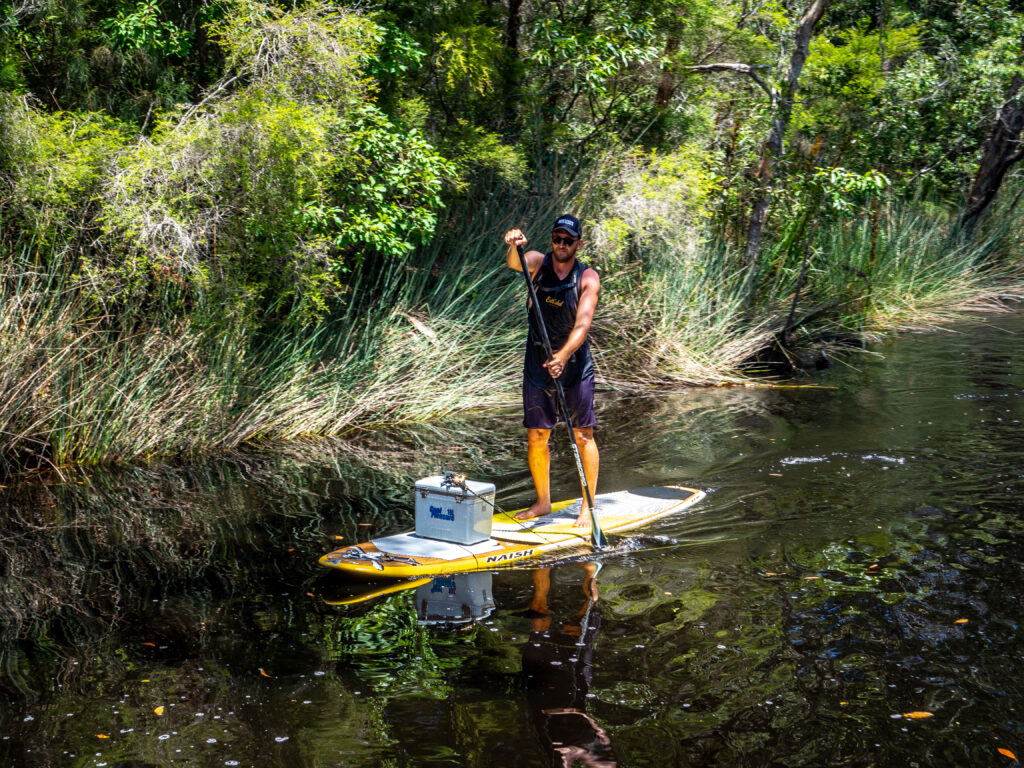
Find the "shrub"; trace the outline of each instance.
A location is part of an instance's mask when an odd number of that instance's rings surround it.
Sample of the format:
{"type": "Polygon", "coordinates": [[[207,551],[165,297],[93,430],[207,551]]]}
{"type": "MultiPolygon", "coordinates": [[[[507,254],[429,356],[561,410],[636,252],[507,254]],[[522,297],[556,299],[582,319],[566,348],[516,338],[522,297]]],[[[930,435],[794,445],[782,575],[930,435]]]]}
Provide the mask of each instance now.
{"type": "Polygon", "coordinates": [[[94,201],[115,157],[131,138],[126,124],[99,113],[46,113],[37,109],[26,99],[0,94],[0,175],[6,183],[0,185],[0,209],[3,213],[2,226],[6,237],[33,240],[45,253],[52,244],[76,238],[76,227],[94,213],[94,201]]]}

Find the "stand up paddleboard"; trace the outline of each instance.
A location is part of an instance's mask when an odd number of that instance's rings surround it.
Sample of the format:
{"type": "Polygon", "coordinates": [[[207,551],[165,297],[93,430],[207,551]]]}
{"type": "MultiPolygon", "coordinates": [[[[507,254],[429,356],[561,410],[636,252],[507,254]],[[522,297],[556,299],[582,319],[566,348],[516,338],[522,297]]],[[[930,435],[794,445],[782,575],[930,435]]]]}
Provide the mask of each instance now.
{"type": "MultiPolygon", "coordinates": [[[[581,500],[556,503],[550,515],[523,521],[514,519],[515,512],[494,514],[491,520],[490,537],[476,543],[462,544],[407,532],[337,549],[321,557],[320,564],[363,579],[395,579],[488,570],[515,565],[560,548],[589,545],[591,528],[573,526],[580,510],[581,500]]],[[[693,505],[705,496],[704,492],[693,488],[674,486],[661,486],[596,495],[596,519],[605,533],[617,533],[638,528],[665,516],[677,513],[693,505]]]]}

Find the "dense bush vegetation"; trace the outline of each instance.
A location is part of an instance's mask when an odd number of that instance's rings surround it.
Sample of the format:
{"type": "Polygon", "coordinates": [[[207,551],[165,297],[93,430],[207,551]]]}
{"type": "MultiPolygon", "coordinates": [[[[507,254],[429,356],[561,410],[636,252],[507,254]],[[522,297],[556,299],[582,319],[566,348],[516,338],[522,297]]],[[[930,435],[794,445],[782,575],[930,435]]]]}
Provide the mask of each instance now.
{"type": "Polygon", "coordinates": [[[932,322],[1019,293],[1024,11],[1016,1],[660,0],[653,2],[479,0],[269,3],[256,0],[15,0],[0,23],[0,293],[0,451],[7,461],[111,460],[222,449],[246,440],[337,433],[362,425],[422,419],[515,398],[522,314],[514,279],[502,273],[501,232],[516,224],[541,244],[555,214],[572,208],[586,220],[586,258],[603,272],[604,294],[595,338],[604,383],[621,388],[728,380],[759,354],[932,322]]]}

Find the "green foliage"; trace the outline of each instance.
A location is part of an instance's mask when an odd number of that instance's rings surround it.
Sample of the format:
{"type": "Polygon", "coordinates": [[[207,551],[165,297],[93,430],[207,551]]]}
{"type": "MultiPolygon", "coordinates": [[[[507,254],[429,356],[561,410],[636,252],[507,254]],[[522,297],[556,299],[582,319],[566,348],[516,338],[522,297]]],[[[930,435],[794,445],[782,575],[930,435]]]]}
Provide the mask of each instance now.
{"type": "Polygon", "coordinates": [[[14,4],[0,31],[0,64],[10,72],[4,79],[10,87],[31,91],[47,109],[71,111],[104,111],[117,118],[144,126],[156,108],[167,108],[184,101],[216,77],[220,57],[202,30],[202,25],[218,8],[202,0],[149,0],[106,2],[83,0],[41,0],[37,2],[14,4]]]}
{"type": "Polygon", "coordinates": [[[365,64],[366,73],[382,84],[386,92],[394,91],[398,85],[410,72],[415,70],[424,60],[426,53],[416,40],[393,23],[382,21],[375,21],[371,29],[370,35],[374,45],[374,53],[367,57],[365,64]]]}
{"type": "Polygon", "coordinates": [[[523,189],[529,170],[527,159],[521,148],[507,145],[498,134],[485,132],[481,127],[471,125],[466,121],[459,121],[460,133],[452,132],[442,148],[451,160],[460,180],[459,189],[465,190],[475,185],[484,185],[496,179],[508,187],[523,189]]]}
{"type": "Polygon", "coordinates": [[[75,222],[86,216],[109,170],[111,161],[131,138],[127,126],[103,114],[91,113],[44,113],[15,98],[0,96],[0,172],[6,183],[0,187],[0,209],[3,213],[2,227],[8,237],[35,241],[44,249],[71,235],[75,222]]]}
{"type": "MultiPolygon", "coordinates": [[[[321,193],[322,179],[337,170],[338,160],[330,151],[330,139],[337,126],[337,118],[332,111],[281,100],[272,103],[249,93],[224,104],[215,112],[182,124],[174,119],[159,123],[152,140],[139,142],[121,158],[120,169],[106,187],[101,218],[113,258],[107,262],[120,285],[134,295],[146,290],[151,269],[167,269],[203,288],[213,278],[222,289],[258,298],[263,305],[290,300],[326,256],[323,243],[299,226],[301,206],[321,193]]],[[[327,289],[333,277],[325,269],[310,287],[315,296],[327,289]]]]}
{"type": "Polygon", "coordinates": [[[582,92],[600,95],[604,93],[610,80],[630,67],[650,61],[658,55],[652,22],[648,20],[637,22],[624,13],[607,15],[596,29],[577,32],[566,28],[550,17],[539,17],[532,31],[536,38],[535,50],[530,58],[547,69],[560,84],[582,92]]]}
{"type": "Polygon", "coordinates": [[[811,177],[813,184],[821,190],[833,211],[847,216],[864,212],[856,207],[859,198],[880,193],[890,185],[889,179],[879,172],[873,170],[863,174],[855,173],[840,167],[826,169],[818,168],[811,177]]]}
{"type": "Polygon", "coordinates": [[[718,182],[695,146],[684,146],[673,152],[630,152],[603,181],[611,188],[608,200],[589,227],[587,261],[601,271],[603,299],[596,334],[600,344],[616,348],[614,370],[607,373],[621,387],[647,386],[658,379],[700,384],[715,379],[716,360],[737,365],[765,342],[764,328],[742,322],[741,273],[733,267],[734,254],[706,241],[705,230],[709,201],[718,182]],[[618,339],[629,339],[628,345],[620,345],[618,339]]]}
{"type": "Polygon", "coordinates": [[[963,186],[974,171],[977,154],[1014,73],[1023,72],[1024,15],[1001,0],[993,3],[963,2],[951,10],[933,3],[916,12],[900,10],[879,29],[861,18],[813,41],[795,125],[803,132],[826,143],[818,150],[827,154],[830,162],[863,171],[878,167],[901,185],[917,181],[926,173],[948,192],[963,186]]]}
{"type": "Polygon", "coordinates": [[[707,208],[716,180],[696,146],[684,146],[673,152],[629,152],[605,182],[610,188],[608,200],[597,218],[593,233],[595,263],[616,271],[631,262],[652,263],[669,256],[692,254],[702,239],[702,221],[709,215],[707,208]]]}
{"type": "Polygon", "coordinates": [[[227,71],[240,79],[246,88],[265,91],[271,96],[286,94],[300,101],[331,104],[339,113],[352,109],[371,93],[371,84],[362,71],[362,65],[374,52],[377,30],[371,22],[359,15],[325,3],[311,2],[287,12],[258,0],[227,0],[224,15],[209,26],[210,34],[223,48],[227,71]]]}
{"type": "Polygon", "coordinates": [[[132,295],[147,290],[153,269],[169,269],[182,280],[278,317],[289,316],[292,304],[302,308],[295,318],[326,313],[330,299],[344,290],[343,280],[368,248],[389,256],[402,256],[434,231],[444,181],[453,171],[416,130],[402,130],[366,100],[372,91],[357,66],[372,53],[372,28],[363,18],[317,5],[284,13],[263,4],[237,1],[214,29],[225,46],[227,64],[234,73],[212,92],[202,107],[161,115],[150,140],[141,141],[121,159],[120,168],[106,188],[102,218],[111,259],[94,266],[107,273],[112,288],[132,295]]]}
{"type": "Polygon", "coordinates": [[[811,133],[823,129],[830,130],[836,125],[837,111],[848,131],[862,131],[886,90],[887,80],[883,65],[890,70],[904,64],[921,46],[920,27],[916,25],[900,28],[888,28],[883,31],[869,30],[865,23],[854,28],[842,30],[832,38],[819,37],[812,42],[802,90],[813,98],[801,102],[794,114],[794,125],[811,133]]]}
{"type": "Polygon", "coordinates": [[[369,105],[359,108],[345,128],[348,159],[337,196],[343,207],[337,210],[347,220],[337,229],[336,242],[339,246],[367,245],[385,254],[398,256],[407,252],[417,243],[424,242],[432,234],[437,223],[436,212],[442,205],[441,191],[443,182],[454,174],[454,167],[435,152],[428,142],[415,130],[402,132],[379,110],[369,105]]]}
{"type": "Polygon", "coordinates": [[[132,10],[120,9],[115,17],[106,19],[103,24],[104,28],[109,34],[113,43],[122,50],[129,52],[142,49],[180,57],[189,54],[192,35],[170,22],[160,20],[161,13],[157,0],[139,0],[132,10]]]}
{"type": "Polygon", "coordinates": [[[542,14],[535,19],[531,33],[535,43],[528,60],[537,68],[533,98],[551,123],[548,128],[552,142],[577,141],[591,136],[596,128],[630,119],[627,105],[632,97],[628,73],[656,60],[661,52],[653,22],[650,18],[635,19],[625,12],[607,8],[592,25],[577,28],[542,14]]]}
{"type": "Polygon", "coordinates": [[[441,32],[435,40],[436,51],[435,66],[443,78],[446,89],[451,92],[467,91],[480,95],[486,94],[494,87],[497,77],[495,70],[501,55],[501,48],[496,30],[485,26],[474,25],[441,32]]]}

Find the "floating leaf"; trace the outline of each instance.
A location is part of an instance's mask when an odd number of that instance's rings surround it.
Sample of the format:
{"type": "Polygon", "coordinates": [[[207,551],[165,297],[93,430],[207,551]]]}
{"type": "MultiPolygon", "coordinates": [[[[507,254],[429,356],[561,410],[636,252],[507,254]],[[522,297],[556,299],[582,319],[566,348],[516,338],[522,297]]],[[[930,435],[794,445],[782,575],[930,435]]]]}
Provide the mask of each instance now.
{"type": "Polygon", "coordinates": [[[1016,761],[1017,761],[1017,757],[1011,750],[1004,748],[998,748],[997,750],[1000,754],[1016,761]]]}
{"type": "Polygon", "coordinates": [[[164,713],[164,709],[166,709],[162,706],[159,706],[154,709],[154,713],[158,715],[162,715],[164,713]]]}
{"type": "Polygon", "coordinates": [[[903,717],[909,719],[923,719],[933,717],[933,713],[925,711],[915,711],[911,712],[905,713],[904,712],[903,717]]]}

